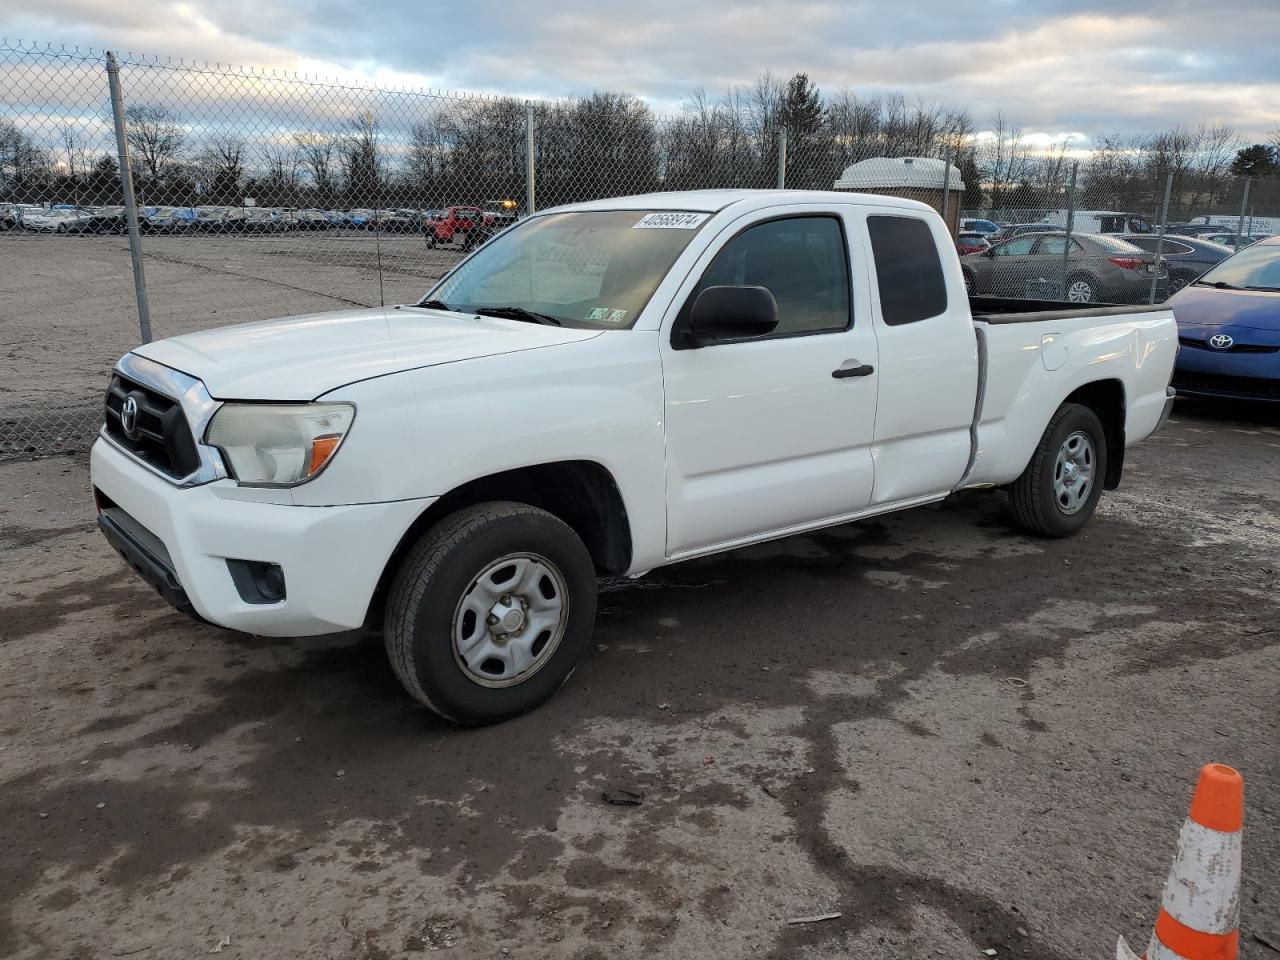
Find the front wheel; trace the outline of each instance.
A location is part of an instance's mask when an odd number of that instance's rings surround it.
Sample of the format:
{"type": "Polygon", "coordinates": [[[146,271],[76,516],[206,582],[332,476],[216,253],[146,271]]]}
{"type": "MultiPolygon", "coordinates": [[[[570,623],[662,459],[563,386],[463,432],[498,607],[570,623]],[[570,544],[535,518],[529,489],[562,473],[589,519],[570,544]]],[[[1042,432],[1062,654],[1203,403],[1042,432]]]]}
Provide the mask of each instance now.
{"type": "Polygon", "coordinates": [[[1051,537],[1068,537],[1085,526],[1093,514],[1103,489],[1107,464],[1106,437],[1101,422],[1093,410],[1082,405],[1068,403],[1060,407],[1046,428],[1030,462],[1022,474],[1009,488],[1011,506],[1017,524],[1029,532],[1051,537]]]}
{"type": "Polygon", "coordinates": [[[530,506],[511,502],[491,502],[460,510],[429,530],[407,556],[393,581],[385,618],[385,639],[390,660],[400,682],[410,694],[444,718],[470,726],[495,723],[523,713],[543,703],[568,679],[588,645],[596,611],[596,580],[592,559],[577,533],[553,515],[530,506]]]}

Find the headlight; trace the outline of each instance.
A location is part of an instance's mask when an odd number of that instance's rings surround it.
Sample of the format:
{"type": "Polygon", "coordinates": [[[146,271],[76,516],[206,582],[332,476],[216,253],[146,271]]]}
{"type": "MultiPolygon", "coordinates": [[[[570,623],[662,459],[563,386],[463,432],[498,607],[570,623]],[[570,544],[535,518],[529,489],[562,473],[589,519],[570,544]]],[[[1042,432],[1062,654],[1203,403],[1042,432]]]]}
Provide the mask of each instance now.
{"type": "Polygon", "coordinates": [[[206,442],[221,450],[235,479],[242,484],[278,486],[291,486],[305,482],[320,472],[335,454],[354,418],[355,407],[346,403],[268,404],[226,403],[216,412],[206,431],[206,442]]]}

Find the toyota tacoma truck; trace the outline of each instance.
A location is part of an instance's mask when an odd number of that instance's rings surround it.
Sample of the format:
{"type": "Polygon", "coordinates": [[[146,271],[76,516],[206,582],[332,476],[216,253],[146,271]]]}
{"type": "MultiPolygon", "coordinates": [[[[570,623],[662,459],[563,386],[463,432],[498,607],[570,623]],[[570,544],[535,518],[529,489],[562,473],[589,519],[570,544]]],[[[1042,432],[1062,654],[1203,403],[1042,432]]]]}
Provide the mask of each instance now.
{"type": "Polygon", "coordinates": [[[224,628],[287,638],[381,625],[393,669],[410,694],[444,717],[466,724],[492,723],[531,709],[561,687],[589,646],[599,576],[635,576],[667,564],[937,501],[966,488],[1005,488],[1016,524],[1041,536],[1069,536],[1088,522],[1103,491],[1120,483],[1126,447],[1152,434],[1170,411],[1177,330],[1169,310],[969,298],[947,228],[932,208],[906,199],[844,193],[737,190],[656,194],[581,203],[529,216],[474,251],[413,304],[308,315],[197,332],[140,346],[118,361],[90,462],[99,525],[112,546],[173,606],[224,628]]]}

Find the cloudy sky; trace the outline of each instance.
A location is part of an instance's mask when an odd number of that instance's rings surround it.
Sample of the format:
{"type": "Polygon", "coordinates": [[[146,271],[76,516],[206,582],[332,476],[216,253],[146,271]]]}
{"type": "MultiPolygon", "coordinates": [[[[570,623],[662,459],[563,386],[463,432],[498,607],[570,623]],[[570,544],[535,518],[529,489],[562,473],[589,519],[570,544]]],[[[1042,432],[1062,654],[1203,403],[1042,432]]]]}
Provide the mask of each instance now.
{"type": "Polygon", "coordinates": [[[1085,138],[1113,131],[1133,133],[1204,121],[1229,122],[1255,140],[1280,126],[1280,0],[982,0],[978,3],[943,0],[812,2],[808,0],[714,3],[697,0],[600,0],[567,4],[486,0],[20,0],[0,3],[0,37],[79,44],[416,86],[550,98],[604,88],[634,92],[664,112],[699,85],[714,93],[768,70],[783,76],[803,69],[821,86],[870,93],[892,90],[970,108],[981,129],[1000,108],[1015,125],[1046,138],[1085,138]]]}

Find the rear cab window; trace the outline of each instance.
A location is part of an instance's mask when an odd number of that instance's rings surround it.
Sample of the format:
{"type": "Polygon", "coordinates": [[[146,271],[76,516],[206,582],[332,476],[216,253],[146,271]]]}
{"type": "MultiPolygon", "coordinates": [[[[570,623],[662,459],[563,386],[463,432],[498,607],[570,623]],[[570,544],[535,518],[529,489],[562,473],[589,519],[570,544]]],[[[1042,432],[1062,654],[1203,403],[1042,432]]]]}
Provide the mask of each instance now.
{"type": "Polygon", "coordinates": [[[936,242],[929,224],[923,219],[908,216],[872,215],[867,220],[883,320],[891,326],[917,322],[945,313],[948,301],[945,280],[936,242]]]}

